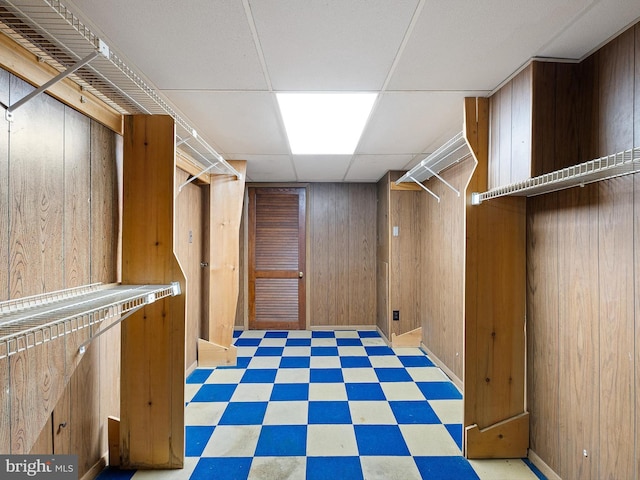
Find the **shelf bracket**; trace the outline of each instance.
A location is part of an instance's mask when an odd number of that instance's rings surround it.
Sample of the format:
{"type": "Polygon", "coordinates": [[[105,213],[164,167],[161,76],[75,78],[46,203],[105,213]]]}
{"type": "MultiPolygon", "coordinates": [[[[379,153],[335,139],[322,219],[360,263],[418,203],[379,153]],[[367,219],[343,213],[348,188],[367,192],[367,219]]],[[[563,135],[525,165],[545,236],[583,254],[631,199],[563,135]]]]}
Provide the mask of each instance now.
{"type": "Polygon", "coordinates": [[[419,181],[412,176],[408,177],[417,184],[423,189],[431,195],[440,203],[440,197],[433,192],[425,186],[419,181]]]}
{"type": "Polygon", "coordinates": [[[471,195],[471,205],[480,205],[482,202],[481,198],[480,193],[476,192],[473,192],[471,195]]]}
{"type": "Polygon", "coordinates": [[[458,197],[460,197],[460,192],[437,173],[430,168],[425,166],[424,168],[443,183],[454,192],[455,192],[458,197]]]}
{"type": "Polygon", "coordinates": [[[184,187],[198,178],[204,174],[208,172],[213,168],[214,168],[215,164],[211,164],[210,166],[201,171],[196,175],[191,176],[189,179],[181,184],[178,189],[178,192],[181,192],[184,187]]]}
{"type": "Polygon", "coordinates": [[[63,80],[84,66],[89,63],[99,55],[102,55],[107,58],[109,57],[109,47],[101,40],[99,40],[99,47],[94,51],[41,86],[31,92],[22,98],[6,108],[5,116],[6,120],[10,122],[13,121],[13,112],[40,94],[44,92],[57,83],[63,80]]]}

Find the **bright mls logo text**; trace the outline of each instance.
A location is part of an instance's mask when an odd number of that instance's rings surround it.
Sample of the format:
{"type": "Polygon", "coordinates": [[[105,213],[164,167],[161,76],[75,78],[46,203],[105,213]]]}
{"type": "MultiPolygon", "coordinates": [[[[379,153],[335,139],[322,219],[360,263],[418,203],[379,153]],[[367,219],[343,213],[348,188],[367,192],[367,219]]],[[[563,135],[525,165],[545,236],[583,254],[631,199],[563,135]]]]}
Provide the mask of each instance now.
{"type": "Polygon", "coordinates": [[[56,480],[64,480],[75,478],[74,474],[77,470],[77,455],[2,455],[0,462],[0,475],[3,479],[14,480],[29,478],[56,480]]]}

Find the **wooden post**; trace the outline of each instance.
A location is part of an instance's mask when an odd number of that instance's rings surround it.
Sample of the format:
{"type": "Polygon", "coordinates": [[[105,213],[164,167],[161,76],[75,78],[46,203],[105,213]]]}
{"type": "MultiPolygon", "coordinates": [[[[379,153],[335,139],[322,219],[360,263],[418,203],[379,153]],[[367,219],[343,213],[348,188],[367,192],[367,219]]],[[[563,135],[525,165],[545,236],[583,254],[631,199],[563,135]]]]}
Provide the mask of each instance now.
{"type": "Polygon", "coordinates": [[[179,281],[183,294],[154,302],[130,317],[122,323],[120,461],[121,468],[182,468],[184,457],[185,314],[186,280],[174,252],[174,210],[175,134],[173,118],[162,115],[136,115],[125,117],[123,175],[123,235],[122,282],[126,284],[167,284],[179,281]]]}
{"type": "Polygon", "coordinates": [[[466,222],[467,240],[466,244],[465,289],[464,416],[465,438],[464,453],[467,458],[526,457],[529,431],[528,415],[525,411],[525,343],[524,334],[526,283],[526,222],[525,199],[521,197],[502,197],[475,206],[471,205],[471,192],[486,192],[488,169],[488,98],[467,98],[465,102],[465,136],[474,154],[477,164],[466,190],[466,222]]]}
{"type": "Polygon", "coordinates": [[[233,343],[233,334],[239,291],[239,235],[244,195],[246,161],[230,161],[229,163],[243,176],[239,179],[232,175],[212,175],[210,181],[209,257],[209,338],[198,340],[198,366],[235,365],[237,352],[233,343]]]}

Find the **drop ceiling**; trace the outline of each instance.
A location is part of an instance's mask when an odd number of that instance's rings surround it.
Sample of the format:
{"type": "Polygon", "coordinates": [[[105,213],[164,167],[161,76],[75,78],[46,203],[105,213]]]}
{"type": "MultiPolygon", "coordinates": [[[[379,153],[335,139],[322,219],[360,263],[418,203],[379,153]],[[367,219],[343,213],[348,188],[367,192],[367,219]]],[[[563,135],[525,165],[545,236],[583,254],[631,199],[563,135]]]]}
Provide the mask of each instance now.
{"type": "Polygon", "coordinates": [[[639,0],[473,0],[109,0],[72,0],[64,3],[180,112],[225,159],[247,159],[247,180],[257,182],[375,182],[388,170],[408,169],[462,129],[462,99],[466,96],[486,96],[534,57],[580,60],[640,18],[639,0]],[[354,155],[311,156],[291,154],[274,93],[299,91],[328,92],[357,91],[376,92],[379,96],[354,155]]]}

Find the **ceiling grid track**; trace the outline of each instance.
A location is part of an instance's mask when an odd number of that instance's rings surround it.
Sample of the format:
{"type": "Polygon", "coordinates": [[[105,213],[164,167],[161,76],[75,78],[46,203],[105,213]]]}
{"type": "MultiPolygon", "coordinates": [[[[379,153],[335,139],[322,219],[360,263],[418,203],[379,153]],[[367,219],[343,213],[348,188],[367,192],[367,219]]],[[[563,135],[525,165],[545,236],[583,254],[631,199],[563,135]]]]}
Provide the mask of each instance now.
{"type": "MultiPolygon", "coordinates": [[[[235,175],[239,179],[242,175],[202,138],[198,136],[197,131],[134,70],[109,48],[108,55],[100,55],[69,77],[84,90],[94,95],[122,115],[143,114],[161,114],[171,116],[175,121],[177,138],[202,160],[202,173],[213,170],[218,173],[235,175]]],[[[85,25],[64,5],[58,0],[1,0],[0,5],[0,31],[33,54],[39,59],[61,72],[81,59],[100,49],[104,42],[85,25]]]]}

